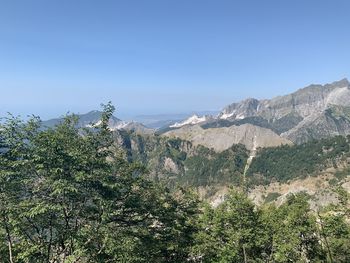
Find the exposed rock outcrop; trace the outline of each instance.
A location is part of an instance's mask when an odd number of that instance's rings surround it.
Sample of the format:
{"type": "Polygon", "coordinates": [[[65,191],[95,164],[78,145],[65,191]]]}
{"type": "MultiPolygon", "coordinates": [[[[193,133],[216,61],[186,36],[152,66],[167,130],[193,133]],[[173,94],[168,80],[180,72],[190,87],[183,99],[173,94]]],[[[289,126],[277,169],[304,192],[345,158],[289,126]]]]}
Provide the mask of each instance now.
{"type": "Polygon", "coordinates": [[[190,126],[186,126],[179,129],[167,132],[162,136],[175,137],[185,140],[191,141],[195,145],[202,145],[213,149],[218,152],[223,151],[229,148],[234,144],[243,144],[247,149],[251,150],[255,147],[271,147],[278,146],[282,144],[292,144],[289,140],[281,137],[272,131],[268,129],[249,124],[242,124],[244,125],[218,128],[214,128],[204,129],[198,125],[190,126]]]}

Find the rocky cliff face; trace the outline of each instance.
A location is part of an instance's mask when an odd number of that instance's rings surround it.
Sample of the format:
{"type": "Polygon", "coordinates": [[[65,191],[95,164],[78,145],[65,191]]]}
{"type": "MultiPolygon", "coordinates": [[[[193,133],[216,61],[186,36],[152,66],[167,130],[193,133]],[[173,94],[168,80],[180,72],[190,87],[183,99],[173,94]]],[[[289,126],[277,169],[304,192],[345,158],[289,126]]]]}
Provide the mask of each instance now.
{"type": "Polygon", "coordinates": [[[259,117],[267,123],[268,123],[270,128],[283,137],[296,143],[301,143],[311,139],[316,139],[328,137],[336,135],[344,135],[350,133],[350,119],[345,116],[347,112],[347,107],[350,107],[350,84],[347,78],[327,85],[311,85],[288,95],[278,97],[268,100],[261,100],[251,99],[245,100],[239,103],[234,103],[224,108],[217,118],[233,122],[254,117],[259,117]],[[336,109],[335,115],[332,113],[336,109]]]}
{"type": "Polygon", "coordinates": [[[329,138],[338,135],[342,135],[344,136],[350,134],[350,107],[338,106],[334,105],[330,105],[327,109],[317,114],[313,114],[305,118],[297,125],[288,131],[281,134],[282,137],[287,138],[296,143],[303,143],[313,139],[329,138]]]}
{"type": "Polygon", "coordinates": [[[258,116],[257,112],[259,111],[260,104],[261,102],[256,99],[250,98],[238,103],[234,103],[228,106],[219,114],[219,118],[222,119],[242,119],[253,116],[258,116]]]}
{"type": "Polygon", "coordinates": [[[350,85],[347,79],[344,79],[331,84],[321,85],[311,85],[288,95],[276,97],[270,100],[264,100],[248,99],[238,103],[234,103],[224,108],[222,112],[219,114],[219,118],[224,119],[240,119],[252,116],[260,116],[271,121],[277,120],[291,113],[299,115],[304,118],[311,115],[321,112],[328,108],[329,105],[333,105],[350,106],[350,85]]]}
{"type": "Polygon", "coordinates": [[[159,131],[159,133],[172,137],[177,137],[210,147],[213,147],[216,151],[220,151],[228,147],[233,144],[240,143],[244,144],[248,149],[252,148],[252,138],[256,138],[259,142],[259,147],[271,147],[292,142],[299,144],[314,139],[328,138],[337,135],[345,135],[350,134],[350,84],[347,78],[327,85],[313,85],[300,89],[293,93],[283,96],[279,96],[271,99],[259,100],[252,98],[247,99],[237,103],[233,103],[224,108],[217,117],[203,116],[204,117],[195,116],[159,131]]]}

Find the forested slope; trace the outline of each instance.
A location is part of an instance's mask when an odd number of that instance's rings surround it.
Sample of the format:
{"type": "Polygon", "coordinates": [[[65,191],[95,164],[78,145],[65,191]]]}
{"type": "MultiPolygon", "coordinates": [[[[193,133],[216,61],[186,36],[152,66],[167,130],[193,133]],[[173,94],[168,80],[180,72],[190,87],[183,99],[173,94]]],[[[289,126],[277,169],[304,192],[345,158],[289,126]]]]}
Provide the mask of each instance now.
{"type": "Polygon", "coordinates": [[[119,141],[123,148],[126,152],[130,161],[139,162],[143,164],[148,168],[150,177],[157,181],[163,181],[169,186],[173,186],[177,185],[194,187],[216,185],[241,185],[243,178],[243,172],[249,153],[243,145],[234,145],[228,149],[218,153],[213,150],[200,145],[196,147],[190,142],[179,139],[166,138],[159,136],[146,136],[134,133],[123,132],[122,136],[119,132],[119,141]]]}
{"type": "Polygon", "coordinates": [[[252,162],[247,174],[250,180],[251,184],[267,184],[274,181],[285,182],[289,180],[300,178],[310,175],[314,175],[327,168],[331,167],[336,168],[339,163],[348,163],[350,156],[350,136],[345,137],[341,136],[337,136],[332,138],[319,140],[318,141],[314,140],[300,145],[285,145],[278,147],[260,149],[252,162]]]}

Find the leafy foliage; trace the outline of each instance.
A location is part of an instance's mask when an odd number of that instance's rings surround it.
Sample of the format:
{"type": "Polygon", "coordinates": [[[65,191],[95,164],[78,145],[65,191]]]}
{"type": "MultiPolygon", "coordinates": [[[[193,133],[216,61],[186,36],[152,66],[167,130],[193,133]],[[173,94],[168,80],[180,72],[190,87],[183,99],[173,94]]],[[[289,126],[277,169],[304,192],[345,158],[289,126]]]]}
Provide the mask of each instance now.
{"type": "Polygon", "coordinates": [[[268,236],[266,236],[265,227],[261,216],[260,211],[256,211],[254,206],[251,201],[246,198],[242,193],[232,191],[224,203],[220,205],[217,209],[213,209],[207,206],[200,220],[201,231],[196,236],[196,243],[193,249],[193,260],[199,262],[263,262],[265,245],[268,243],[268,236]]]}
{"type": "Polygon", "coordinates": [[[180,193],[174,196],[164,189],[143,178],[144,167],[127,161],[113,143],[113,136],[108,127],[108,121],[114,109],[109,103],[104,109],[101,124],[92,129],[77,129],[77,118],[69,115],[64,122],[51,129],[40,130],[40,121],[35,117],[26,123],[11,117],[2,125],[1,130],[0,212],[2,224],[0,232],[4,241],[0,247],[1,257],[7,262],[150,262],[162,262],[166,261],[181,262],[187,257],[188,249],[191,245],[191,237],[194,226],[190,223],[197,214],[197,200],[187,193],[180,193]]]}
{"type": "Polygon", "coordinates": [[[303,177],[310,175],[325,168],[336,166],[337,161],[343,158],[350,157],[350,137],[337,136],[329,139],[324,139],[317,141],[311,141],[307,143],[299,145],[285,145],[274,148],[269,148],[261,149],[253,160],[247,174],[250,179],[251,184],[268,183],[272,181],[276,181],[285,182],[291,179],[303,177]]]}
{"type": "MultiPolygon", "coordinates": [[[[333,262],[327,260],[327,250],[321,234],[321,228],[314,213],[310,210],[307,196],[303,194],[293,195],[289,196],[286,202],[282,206],[278,207],[270,205],[264,207],[256,208],[248,198],[243,194],[238,192],[232,191],[224,202],[216,209],[206,206],[199,220],[200,231],[196,235],[196,242],[192,249],[192,260],[195,262],[274,262],[278,263],[297,262],[333,262]]],[[[346,257],[347,252],[341,251],[342,254],[337,258],[346,257]]],[[[343,245],[348,242],[344,240],[337,240],[343,245]]],[[[328,234],[324,233],[329,238],[328,234]]]]}
{"type": "Polygon", "coordinates": [[[298,195],[291,195],[283,205],[277,209],[273,206],[267,207],[264,211],[264,217],[265,221],[270,227],[270,247],[269,259],[273,262],[324,262],[325,257],[325,253],[319,241],[320,239],[318,235],[318,227],[315,216],[310,209],[307,199],[308,197],[304,194],[300,194],[298,195]]]}

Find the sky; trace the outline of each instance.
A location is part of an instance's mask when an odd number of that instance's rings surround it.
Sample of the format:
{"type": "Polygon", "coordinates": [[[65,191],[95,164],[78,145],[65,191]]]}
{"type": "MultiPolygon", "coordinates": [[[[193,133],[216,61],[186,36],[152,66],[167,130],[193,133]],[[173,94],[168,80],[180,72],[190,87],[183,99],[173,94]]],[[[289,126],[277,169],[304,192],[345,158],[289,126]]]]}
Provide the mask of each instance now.
{"type": "Polygon", "coordinates": [[[125,118],[141,114],[180,113],[209,110],[219,110],[228,104],[248,97],[265,98],[286,94],[313,83],[328,83],[350,76],[350,1],[344,0],[240,0],[112,0],[95,1],[89,0],[0,0],[0,115],[10,112],[24,116],[31,114],[39,115],[44,119],[60,116],[68,112],[82,113],[99,108],[101,103],[112,101],[117,109],[117,116],[125,118]]]}

